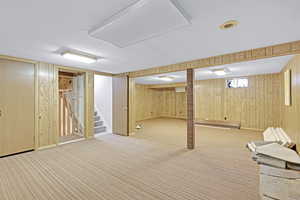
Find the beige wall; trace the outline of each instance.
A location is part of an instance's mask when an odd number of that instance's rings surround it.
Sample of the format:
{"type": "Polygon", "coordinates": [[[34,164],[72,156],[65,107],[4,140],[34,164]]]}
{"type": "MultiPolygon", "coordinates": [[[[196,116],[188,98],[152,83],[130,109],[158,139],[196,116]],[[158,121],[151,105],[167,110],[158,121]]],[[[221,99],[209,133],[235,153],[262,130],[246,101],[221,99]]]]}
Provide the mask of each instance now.
{"type": "Polygon", "coordinates": [[[282,125],[281,108],[282,101],[281,96],[281,74],[277,74],[272,74],[252,76],[248,76],[249,85],[248,88],[225,88],[225,79],[215,79],[211,80],[197,81],[196,90],[196,118],[201,119],[222,120],[226,119],[232,121],[236,121],[241,122],[242,128],[248,128],[252,129],[263,130],[271,126],[278,127],[282,125]]]}
{"type": "MultiPolygon", "coordinates": [[[[23,59],[0,55],[0,58],[4,59],[31,63],[35,63],[35,93],[36,97],[35,102],[35,114],[36,112],[35,121],[35,149],[53,146],[58,143],[58,78],[58,69],[63,68],[67,70],[77,70],[77,68],[71,69],[73,68],[58,66],[47,63],[37,62],[30,60],[23,59]]],[[[94,115],[93,88],[93,84],[94,72],[89,71],[79,70],[82,72],[86,72],[86,101],[86,125],[87,123],[86,131],[86,137],[93,137],[94,123],[93,119],[94,115]]]]}
{"type": "MultiPolygon", "coordinates": [[[[300,55],[297,55],[293,57],[282,71],[281,75],[282,81],[282,86],[284,83],[283,73],[290,68],[291,72],[291,91],[292,99],[291,106],[285,106],[284,103],[282,104],[283,122],[283,128],[292,139],[296,143],[297,143],[298,152],[300,152],[300,99],[300,55]]],[[[282,102],[284,102],[284,95],[282,91],[282,102]]]]}
{"type": "MultiPolygon", "coordinates": [[[[37,66],[37,70],[36,79],[37,80],[36,91],[38,94],[38,103],[37,107],[38,113],[38,117],[36,141],[36,148],[41,148],[55,145],[59,142],[58,139],[59,132],[58,125],[59,127],[58,116],[58,69],[63,68],[66,70],[71,70],[73,68],[68,68],[51,64],[38,62],[36,66],[37,66]]],[[[85,93],[85,129],[86,137],[93,137],[94,123],[94,80],[94,73],[87,71],[85,78],[85,86],[86,84],[85,93]]],[[[73,69],[75,71],[78,69],[73,69]]]]}
{"type": "MultiPolygon", "coordinates": [[[[249,87],[247,88],[230,89],[225,87],[225,79],[216,79],[197,81],[195,92],[196,92],[196,118],[199,119],[224,120],[225,116],[229,121],[241,121],[242,128],[246,128],[262,130],[270,126],[281,126],[282,122],[280,106],[282,102],[281,95],[281,74],[273,74],[253,76],[249,76],[249,87]]],[[[149,89],[147,85],[136,85],[136,111],[137,121],[152,118],[163,117],[186,118],[186,93],[176,93],[174,89],[149,89]]]]}
{"type": "Polygon", "coordinates": [[[135,91],[135,105],[136,121],[139,121],[154,118],[163,117],[186,118],[186,93],[177,93],[172,89],[151,89],[146,85],[136,84],[135,91]]]}

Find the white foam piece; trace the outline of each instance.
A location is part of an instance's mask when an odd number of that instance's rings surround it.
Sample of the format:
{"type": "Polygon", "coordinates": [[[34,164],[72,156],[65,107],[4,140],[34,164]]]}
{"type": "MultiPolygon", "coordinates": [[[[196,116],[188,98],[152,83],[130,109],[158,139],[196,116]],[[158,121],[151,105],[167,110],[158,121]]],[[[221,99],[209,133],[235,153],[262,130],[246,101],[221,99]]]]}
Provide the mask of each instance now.
{"type": "Polygon", "coordinates": [[[261,146],[256,148],[256,152],[259,154],[261,154],[274,158],[297,164],[300,164],[300,158],[298,154],[294,151],[288,148],[282,146],[276,143],[271,143],[273,144],[269,144],[261,146]]]}
{"type": "Polygon", "coordinates": [[[285,132],[282,128],[278,128],[268,127],[263,133],[264,141],[268,141],[279,142],[284,146],[288,146],[292,145],[292,141],[288,135],[285,132]]]}
{"type": "Polygon", "coordinates": [[[266,129],[263,134],[264,140],[265,141],[275,141],[275,142],[279,140],[275,133],[274,128],[272,127],[270,127],[266,129]]]}

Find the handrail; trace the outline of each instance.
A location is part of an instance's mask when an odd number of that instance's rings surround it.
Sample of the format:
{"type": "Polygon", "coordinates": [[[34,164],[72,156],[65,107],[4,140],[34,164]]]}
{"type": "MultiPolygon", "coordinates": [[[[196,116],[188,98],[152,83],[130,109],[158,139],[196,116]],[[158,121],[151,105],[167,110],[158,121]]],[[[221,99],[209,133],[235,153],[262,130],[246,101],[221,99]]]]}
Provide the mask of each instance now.
{"type": "Polygon", "coordinates": [[[75,134],[78,135],[83,136],[83,128],[79,120],[78,121],[78,117],[74,111],[73,105],[72,105],[70,97],[67,93],[71,93],[70,92],[66,92],[60,91],[59,93],[60,101],[60,105],[59,114],[61,123],[60,128],[60,136],[66,136],[75,134]]]}

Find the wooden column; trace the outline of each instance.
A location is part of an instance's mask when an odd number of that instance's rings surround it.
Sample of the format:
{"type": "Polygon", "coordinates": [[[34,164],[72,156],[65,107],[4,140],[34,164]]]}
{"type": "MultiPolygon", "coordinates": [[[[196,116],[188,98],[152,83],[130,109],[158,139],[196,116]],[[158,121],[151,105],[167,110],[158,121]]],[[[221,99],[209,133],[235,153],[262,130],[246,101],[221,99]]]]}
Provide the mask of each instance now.
{"type": "Polygon", "coordinates": [[[195,108],[194,93],[194,69],[187,69],[187,148],[190,149],[194,149],[195,147],[195,131],[194,122],[195,116],[194,112],[195,108]]]}

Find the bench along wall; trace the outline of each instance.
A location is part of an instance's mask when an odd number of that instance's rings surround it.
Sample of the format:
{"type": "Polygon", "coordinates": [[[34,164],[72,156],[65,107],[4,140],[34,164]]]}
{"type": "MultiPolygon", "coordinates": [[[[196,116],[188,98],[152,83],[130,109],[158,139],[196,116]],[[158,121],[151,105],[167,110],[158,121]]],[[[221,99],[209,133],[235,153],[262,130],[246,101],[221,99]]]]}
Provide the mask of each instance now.
{"type": "MultiPolygon", "coordinates": [[[[249,84],[249,88],[225,88],[225,79],[214,79],[197,81],[195,90],[196,98],[196,119],[223,120],[237,121],[241,122],[242,128],[246,128],[258,130],[262,130],[271,126],[281,126],[282,122],[281,111],[281,107],[283,99],[281,97],[283,91],[281,81],[281,73],[276,74],[271,74],[252,76],[248,76],[249,84]]],[[[136,113],[137,121],[153,118],[161,117],[186,118],[186,93],[176,93],[174,88],[162,89],[149,89],[150,85],[140,85],[136,84],[136,113]]]]}

